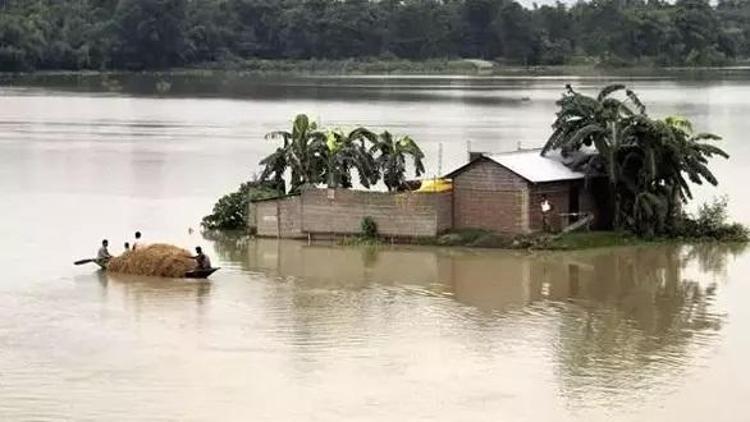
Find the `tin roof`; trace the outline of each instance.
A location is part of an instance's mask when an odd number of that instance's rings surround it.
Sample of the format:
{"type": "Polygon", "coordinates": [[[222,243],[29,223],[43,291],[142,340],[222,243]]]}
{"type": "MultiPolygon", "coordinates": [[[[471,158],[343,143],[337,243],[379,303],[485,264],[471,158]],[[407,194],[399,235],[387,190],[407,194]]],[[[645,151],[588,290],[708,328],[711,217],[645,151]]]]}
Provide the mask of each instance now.
{"type": "MultiPolygon", "coordinates": [[[[484,154],[478,159],[488,159],[508,169],[527,180],[533,183],[539,183],[570,180],[576,180],[585,178],[585,174],[577,171],[572,170],[564,164],[564,159],[556,152],[550,152],[544,156],[540,155],[541,149],[531,149],[504,153],[484,154]]],[[[466,165],[450,173],[447,177],[451,177],[465,169],[469,165],[466,165]]]]}

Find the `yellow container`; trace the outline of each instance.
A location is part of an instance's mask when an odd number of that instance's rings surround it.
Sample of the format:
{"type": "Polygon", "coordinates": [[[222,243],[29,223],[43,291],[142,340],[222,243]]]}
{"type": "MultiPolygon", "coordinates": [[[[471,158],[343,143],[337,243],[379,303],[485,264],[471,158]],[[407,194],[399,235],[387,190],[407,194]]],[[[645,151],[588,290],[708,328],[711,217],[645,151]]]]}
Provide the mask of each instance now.
{"type": "Polygon", "coordinates": [[[432,193],[441,192],[446,192],[452,190],[452,182],[448,180],[444,179],[428,179],[422,181],[420,188],[415,192],[434,192],[432,193]]]}

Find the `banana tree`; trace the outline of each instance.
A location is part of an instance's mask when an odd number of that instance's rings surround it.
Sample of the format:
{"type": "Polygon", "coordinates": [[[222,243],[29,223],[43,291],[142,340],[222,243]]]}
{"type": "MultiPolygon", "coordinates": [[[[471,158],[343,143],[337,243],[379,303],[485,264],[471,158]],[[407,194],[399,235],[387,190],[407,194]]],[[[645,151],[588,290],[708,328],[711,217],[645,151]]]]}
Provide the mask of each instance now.
{"type": "Polygon", "coordinates": [[[402,187],[406,181],[405,177],[407,158],[410,157],[414,166],[415,176],[418,177],[424,174],[425,170],[423,162],[424,154],[414,140],[408,136],[401,137],[396,139],[391,133],[385,131],[376,138],[372,144],[370,152],[373,156],[377,155],[376,162],[377,166],[382,173],[384,182],[389,191],[395,191],[402,187]]]}
{"type": "Polygon", "coordinates": [[[325,132],[319,131],[316,122],[311,122],[307,115],[301,114],[294,119],[292,131],[275,131],[267,134],[265,139],[274,140],[282,139],[283,143],[276,151],[263,159],[260,163],[264,168],[260,176],[261,181],[271,180],[279,186],[283,186],[285,172],[290,171],[290,192],[297,192],[304,185],[322,183],[324,170],[326,166],[325,156],[327,148],[325,132]]]}
{"type": "Polygon", "coordinates": [[[358,174],[360,183],[364,188],[369,188],[379,180],[380,176],[376,162],[368,150],[367,143],[376,139],[376,135],[365,128],[359,128],[347,133],[341,130],[329,130],[326,137],[326,148],[324,154],[326,165],[323,176],[329,188],[352,188],[352,170],[356,170],[358,174]]]}
{"type": "Polygon", "coordinates": [[[701,184],[705,181],[714,185],[718,182],[706,164],[712,156],[729,157],[724,151],[707,142],[721,139],[713,134],[693,134],[692,125],[685,119],[671,117],[664,120],[655,120],[646,115],[645,107],[634,93],[621,85],[613,85],[603,89],[596,98],[579,94],[568,87],[563,97],[558,103],[561,108],[553,125],[554,131],[544,148],[542,154],[552,150],[560,150],[564,156],[591,146],[597,151],[573,163],[573,167],[586,171],[588,175],[606,176],[609,183],[616,228],[627,228],[638,233],[651,235],[667,232],[682,203],[693,197],[688,182],[701,184]],[[612,98],[612,93],[625,90],[626,100],[612,98]]]}
{"type": "Polygon", "coordinates": [[[543,156],[551,150],[560,150],[564,156],[587,147],[594,147],[599,153],[595,156],[587,156],[588,161],[578,162],[591,176],[596,171],[605,171],[609,183],[615,229],[621,228],[621,197],[619,188],[621,171],[619,167],[622,150],[627,146],[633,127],[646,116],[645,107],[636,94],[620,83],[604,87],[595,98],[577,92],[568,84],[562,99],[556,103],[561,108],[552,126],[554,131],[541,151],[543,156]],[[626,99],[619,99],[612,95],[625,90],[626,99]]]}

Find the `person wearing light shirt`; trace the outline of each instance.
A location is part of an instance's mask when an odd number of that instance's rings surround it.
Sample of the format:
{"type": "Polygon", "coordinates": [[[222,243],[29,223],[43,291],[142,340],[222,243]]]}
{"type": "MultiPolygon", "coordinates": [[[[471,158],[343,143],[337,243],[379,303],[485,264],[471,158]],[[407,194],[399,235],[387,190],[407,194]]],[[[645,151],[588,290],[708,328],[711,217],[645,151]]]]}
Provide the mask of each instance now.
{"type": "Polygon", "coordinates": [[[109,244],[107,239],[102,240],[102,244],[101,248],[98,250],[96,261],[101,265],[103,265],[107,263],[112,257],[108,250],[108,246],[109,244]]]}
{"type": "Polygon", "coordinates": [[[542,196],[542,200],[540,204],[541,209],[542,213],[542,218],[543,228],[544,232],[548,232],[551,230],[549,217],[553,209],[552,205],[549,201],[546,194],[542,196]]]}

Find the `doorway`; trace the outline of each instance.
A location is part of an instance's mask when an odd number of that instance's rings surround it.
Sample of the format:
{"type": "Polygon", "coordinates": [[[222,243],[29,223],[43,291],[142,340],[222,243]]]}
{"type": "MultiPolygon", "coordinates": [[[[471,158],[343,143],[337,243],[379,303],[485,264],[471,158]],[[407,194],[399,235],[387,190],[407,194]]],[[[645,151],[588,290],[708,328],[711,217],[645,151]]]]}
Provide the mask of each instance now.
{"type": "Polygon", "coordinates": [[[580,196],[579,187],[571,184],[569,191],[569,208],[568,212],[571,214],[569,218],[569,224],[577,222],[579,218],[577,214],[580,212],[580,196]]]}

